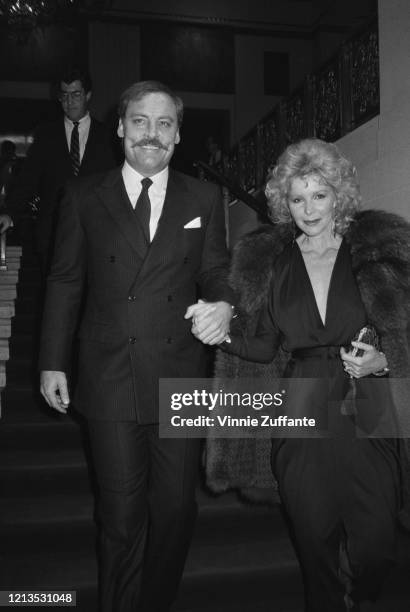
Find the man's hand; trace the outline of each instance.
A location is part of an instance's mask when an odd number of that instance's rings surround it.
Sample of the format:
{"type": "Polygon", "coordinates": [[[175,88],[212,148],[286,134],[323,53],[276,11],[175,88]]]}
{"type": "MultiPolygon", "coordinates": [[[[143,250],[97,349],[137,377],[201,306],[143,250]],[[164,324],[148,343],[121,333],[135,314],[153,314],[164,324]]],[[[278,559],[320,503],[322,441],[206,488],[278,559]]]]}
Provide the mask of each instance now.
{"type": "Polygon", "coordinates": [[[206,303],[199,299],[197,304],[189,306],[185,314],[185,319],[192,318],[192,333],[201,341],[206,344],[213,345],[217,344],[223,341],[229,331],[229,327],[233,312],[231,305],[223,301],[206,303]]]}
{"type": "Polygon", "coordinates": [[[13,224],[12,220],[10,216],[6,214],[0,214],[0,234],[2,234],[10,228],[13,224]]]}
{"type": "Polygon", "coordinates": [[[61,371],[42,371],[40,374],[40,389],[41,393],[47,402],[49,406],[66,415],[70,400],[68,390],[67,379],[66,374],[61,371]]]}

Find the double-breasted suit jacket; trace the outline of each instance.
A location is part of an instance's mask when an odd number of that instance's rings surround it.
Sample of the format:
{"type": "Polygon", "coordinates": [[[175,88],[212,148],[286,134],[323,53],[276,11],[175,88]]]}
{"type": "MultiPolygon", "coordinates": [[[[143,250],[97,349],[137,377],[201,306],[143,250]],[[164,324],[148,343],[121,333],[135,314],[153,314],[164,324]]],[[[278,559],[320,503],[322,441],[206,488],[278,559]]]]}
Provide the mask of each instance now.
{"type": "Polygon", "coordinates": [[[73,183],[62,203],[54,258],[48,283],[43,325],[40,362],[41,369],[67,371],[84,287],[86,292],[85,305],[80,326],[79,372],[75,407],[89,418],[111,420],[135,420],[140,423],[158,422],[157,408],[159,377],[192,377],[205,375],[205,357],[203,345],[190,334],[191,322],[184,319],[185,309],[200,296],[208,301],[224,300],[232,303],[233,295],[226,282],[227,257],[221,197],[218,187],[170,170],[163,210],[156,232],[145,259],[142,244],[142,230],[126,193],[120,168],[102,177],[93,177],[73,183]],[[197,227],[185,228],[195,218],[197,227]]]}

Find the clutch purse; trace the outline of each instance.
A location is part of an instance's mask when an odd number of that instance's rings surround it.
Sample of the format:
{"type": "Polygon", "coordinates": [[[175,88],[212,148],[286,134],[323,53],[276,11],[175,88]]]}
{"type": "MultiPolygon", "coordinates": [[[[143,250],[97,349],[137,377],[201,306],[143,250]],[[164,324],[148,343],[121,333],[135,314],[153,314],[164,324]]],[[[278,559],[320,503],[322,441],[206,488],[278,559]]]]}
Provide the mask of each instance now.
{"type": "MultiPolygon", "coordinates": [[[[356,405],[356,383],[353,377],[350,375],[349,383],[349,387],[341,406],[341,412],[343,415],[350,416],[357,414],[356,405]]],[[[380,341],[376,329],[371,325],[366,325],[358,331],[352,339],[352,341],[362,342],[370,345],[374,347],[378,350],[380,349],[380,341]]],[[[350,351],[351,355],[361,357],[364,353],[363,349],[357,347],[352,347],[350,351]]]]}
{"type": "MultiPolygon", "coordinates": [[[[379,351],[380,345],[379,338],[375,328],[371,325],[366,325],[365,327],[361,328],[358,332],[352,339],[352,341],[362,342],[370,345],[374,347],[379,351]]],[[[360,357],[364,354],[363,350],[356,347],[353,347],[351,351],[352,356],[356,356],[360,357]]]]}

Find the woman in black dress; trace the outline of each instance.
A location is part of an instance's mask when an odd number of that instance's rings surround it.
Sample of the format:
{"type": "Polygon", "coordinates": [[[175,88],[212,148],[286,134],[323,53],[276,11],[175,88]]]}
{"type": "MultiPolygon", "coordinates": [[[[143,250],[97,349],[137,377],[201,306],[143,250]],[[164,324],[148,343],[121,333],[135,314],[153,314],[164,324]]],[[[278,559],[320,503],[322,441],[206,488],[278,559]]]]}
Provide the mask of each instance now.
{"type": "MultiPolygon", "coordinates": [[[[355,169],[334,145],[310,138],[287,148],[271,174],[266,191],[273,222],[289,227],[292,236],[273,260],[270,285],[254,336],[232,333],[221,345],[222,350],[252,361],[271,362],[280,346],[290,355],[284,377],[321,380],[314,394],[299,394],[297,408],[300,415],[315,417],[317,423],[326,424],[330,434],[320,438],[275,438],[272,443],[272,469],[278,483],[280,496],[289,521],[291,533],[304,578],[306,607],[307,612],[339,612],[358,609],[359,601],[376,599],[383,577],[395,558],[396,520],[399,502],[399,465],[397,440],[356,436],[356,421],[349,412],[349,403],[342,399],[352,393],[350,379],[368,381],[366,377],[387,375],[389,364],[385,354],[370,344],[350,341],[369,320],[352,268],[349,232],[358,212],[360,199],[355,169]],[[362,356],[353,356],[351,352],[352,345],[363,352],[362,356]],[[332,383],[323,386],[323,378],[332,383]]],[[[212,306],[199,303],[194,313],[193,333],[204,342],[214,344],[217,332],[201,331],[212,306]]],[[[380,422],[379,401],[375,411],[380,422]]]]}

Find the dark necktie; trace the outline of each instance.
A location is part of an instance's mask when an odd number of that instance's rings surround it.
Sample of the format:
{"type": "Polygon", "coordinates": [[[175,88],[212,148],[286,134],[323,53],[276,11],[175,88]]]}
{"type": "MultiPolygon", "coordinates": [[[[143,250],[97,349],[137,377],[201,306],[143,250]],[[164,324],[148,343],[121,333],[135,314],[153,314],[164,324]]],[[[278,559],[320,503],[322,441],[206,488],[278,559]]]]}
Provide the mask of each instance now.
{"type": "Polygon", "coordinates": [[[151,212],[151,203],[149,197],[148,190],[152,184],[152,180],[147,177],[141,180],[142,188],[141,192],[136,203],[135,209],[135,213],[138,217],[142,226],[146,243],[146,247],[148,248],[150,241],[150,234],[149,227],[151,212]]]}
{"type": "Polygon", "coordinates": [[[73,122],[73,127],[71,135],[70,148],[70,154],[72,165],[74,175],[77,176],[79,172],[80,164],[80,159],[79,136],[79,131],[78,129],[79,121],[73,122]]]}

